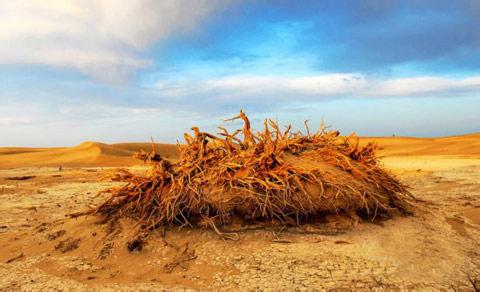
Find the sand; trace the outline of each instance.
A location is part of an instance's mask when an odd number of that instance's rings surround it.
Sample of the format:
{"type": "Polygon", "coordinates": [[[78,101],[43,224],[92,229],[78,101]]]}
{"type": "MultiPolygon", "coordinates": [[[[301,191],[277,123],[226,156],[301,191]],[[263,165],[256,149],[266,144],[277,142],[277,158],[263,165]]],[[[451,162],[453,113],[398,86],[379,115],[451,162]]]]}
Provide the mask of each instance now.
{"type": "MultiPolygon", "coordinates": [[[[85,142],[75,147],[51,148],[32,148],[10,147],[0,148],[0,169],[5,168],[32,167],[92,167],[96,166],[105,167],[130,166],[140,165],[143,163],[131,156],[140,150],[151,151],[152,147],[152,143],[129,143],[107,144],[96,142],[85,142]]],[[[177,145],[165,144],[155,144],[156,150],[166,158],[174,158],[178,156],[177,145]]]]}
{"type": "MultiPolygon", "coordinates": [[[[105,197],[96,195],[98,191],[121,183],[99,180],[114,166],[127,166],[135,172],[143,172],[146,168],[129,157],[135,150],[151,145],[135,143],[109,145],[89,142],[72,148],[39,149],[13,148],[0,148],[0,200],[0,290],[73,289],[77,290],[160,289],[164,288],[225,289],[320,289],[345,288],[365,291],[371,288],[428,290],[449,289],[474,290],[470,281],[480,276],[480,134],[432,139],[403,138],[399,137],[378,138],[384,163],[404,182],[411,186],[412,193],[421,200],[413,217],[399,217],[375,223],[332,218],[327,223],[284,229],[277,227],[236,229],[239,241],[223,241],[212,231],[187,228],[168,230],[163,238],[160,234],[153,236],[140,252],[129,253],[125,246],[132,223],[124,220],[120,226],[103,226],[97,217],[66,218],[66,215],[100,203],[105,197]],[[106,229],[113,230],[116,236],[110,236],[106,229]]],[[[175,158],[174,149],[165,144],[158,150],[175,158]]]]}

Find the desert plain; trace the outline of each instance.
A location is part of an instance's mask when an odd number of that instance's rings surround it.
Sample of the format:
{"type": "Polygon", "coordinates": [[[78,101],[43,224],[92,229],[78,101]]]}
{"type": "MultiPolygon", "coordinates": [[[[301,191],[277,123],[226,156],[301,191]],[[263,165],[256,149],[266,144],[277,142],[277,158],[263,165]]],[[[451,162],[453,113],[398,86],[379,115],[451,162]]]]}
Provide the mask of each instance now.
{"type": "MultiPolygon", "coordinates": [[[[382,164],[408,186],[417,200],[413,215],[369,222],[355,218],[348,220],[334,216],[321,223],[285,228],[278,226],[247,226],[225,231],[235,236],[234,240],[226,240],[210,229],[184,227],[159,230],[140,250],[130,251],[125,247],[134,223],[124,219],[119,226],[104,225],[98,216],[68,216],[102,203],[108,196],[98,192],[123,183],[107,179],[108,174],[118,168],[127,168],[135,173],[145,172],[147,167],[131,156],[141,149],[150,150],[150,143],[105,144],[88,141],[75,147],[55,148],[0,148],[0,290],[97,290],[176,289],[272,290],[311,289],[370,290],[449,290],[472,291],[480,288],[480,133],[460,136],[436,138],[384,137],[362,138],[360,142],[377,141],[382,164]]],[[[175,160],[179,154],[175,145],[157,144],[156,148],[162,157],[175,160]]]]}

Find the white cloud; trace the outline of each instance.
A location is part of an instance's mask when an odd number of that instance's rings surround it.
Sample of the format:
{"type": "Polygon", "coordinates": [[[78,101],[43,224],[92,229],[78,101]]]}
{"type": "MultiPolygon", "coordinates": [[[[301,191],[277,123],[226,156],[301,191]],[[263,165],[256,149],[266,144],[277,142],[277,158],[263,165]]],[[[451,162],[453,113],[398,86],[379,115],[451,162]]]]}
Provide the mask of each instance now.
{"type": "Polygon", "coordinates": [[[372,82],[371,89],[366,92],[370,95],[379,96],[412,96],[426,94],[441,94],[459,92],[480,90],[480,78],[453,79],[427,76],[428,77],[401,78],[382,81],[372,82]]]}
{"type": "Polygon", "coordinates": [[[179,98],[183,97],[207,95],[231,99],[253,97],[274,99],[283,97],[298,98],[333,97],[341,96],[358,97],[423,96],[454,96],[462,94],[480,92],[480,77],[473,77],[462,79],[441,78],[428,76],[411,78],[382,79],[371,79],[360,74],[352,73],[350,74],[328,74],[299,77],[267,76],[247,76],[243,75],[222,77],[214,79],[202,80],[190,80],[160,81],[155,86],[159,93],[166,96],[179,98]]]}
{"type": "Polygon", "coordinates": [[[447,89],[455,85],[455,81],[443,78],[429,77],[418,77],[416,78],[405,78],[382,81],[372,85],[371,94],[374,95],[379,95],[396,96],[414,94],[438,91],[447,89]]]}
{"type": "Polygon", "coordinates": [[[109,81],[118,81],[139,69],[149,66],[151,61],[142,56],[143,52],[155,43],[173,35],[189,33],[197,30],[203,19],[213,12],[232,1],[208,0],[134,0],[128,1],[106,0],[84,0],[80,1],[68,0],[2,0],[0,4],[0,64],[36,64],[75,69],[91,76],[109,81]]]}
{"type": "Polygon", "coordinates": [[[288,85],[294,90],[310,94],[318,94],[322,95],[335,94],[342,94],[353,93],[366,85],[365,77],[358,74],[330,74],[326,75],[323,75],[295,78],[289,80],[285,80],[288,85]]]}
{"type": "Polygon", "coordinates": [[[167,96],[178,97],[190,95],[209,94],[230,98],[260,97],[267,96],[272,96],[274,99],[276,94],[282,96],[294,94],[307,95],[319,95],[323,96],[328,95],[352,94],[357,90],[365,86],[365,79],[361,75],[355,74],[325,74],[316,76],[298,77],[268,76],[250,76],[246,75],[230,76],[206,80],[188,80],[160,81],[155,86],[160,93],[167,96]]]}

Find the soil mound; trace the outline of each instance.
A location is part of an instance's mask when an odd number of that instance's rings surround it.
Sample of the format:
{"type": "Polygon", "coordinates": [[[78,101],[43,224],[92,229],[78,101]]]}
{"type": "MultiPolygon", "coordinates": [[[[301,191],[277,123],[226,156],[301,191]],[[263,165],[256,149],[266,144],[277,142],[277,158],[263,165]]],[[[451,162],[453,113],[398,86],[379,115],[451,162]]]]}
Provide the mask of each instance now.
{"type": "Polygon", "coordinates": [[[180,159],[173,163],[164,159],[154,151],[150,153],[141,152],[136,156],[151,163],[149,175],[139,176],[124,171],[119,177],[129,183],[122,187],[105,190],[112,196],[94,211],[112,219],[129,217],[139,221],[142,228],[148,230],[167,225],[198,225],[215,227],[216,224],[229,225],[237,218],[250,221],[265,221],[289,225],[307,222],[317,217],[332,214],[356,213],[365,217],[373,218],[379,215],[388,215],[395,211],[408,212],[410,194],[406,187],[378,164],[375,154],[376,145],[371,143],[360,148],[356,136],[340,137],[338,131],[328,131],[323,127],[312,135],[307,127],[307,135],[292,131],[289,125],[283,132],[273,120],[265,120],[263,131],[253,133],[246,115],[241,110],[239,115],[229,120],[242,119],[245,127],[230,134],[224,127],[218,135],[202,132],[193,126],[193,135],[185,134],[185,144],[179,145],[180,159]]]}

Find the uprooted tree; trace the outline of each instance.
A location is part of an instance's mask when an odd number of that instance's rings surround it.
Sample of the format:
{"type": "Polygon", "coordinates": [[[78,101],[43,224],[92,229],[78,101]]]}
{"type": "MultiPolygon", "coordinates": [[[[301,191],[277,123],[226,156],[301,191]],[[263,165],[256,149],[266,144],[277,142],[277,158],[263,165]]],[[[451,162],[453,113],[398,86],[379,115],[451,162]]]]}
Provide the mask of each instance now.
{"type": "Polygon", "coordinates": [[[376,145],[369,143],[361,148],[355,136],[341,137],[337,131],[327,131],[323,126],[315,133],[310,133],[307,126],[307,135],[291,131],[291,125],[282,130],[273,120],[265,120],[263,131],[254,133],[244,112],[240,111],[239,115],[229,120],[241,119],[244,123],[243,128],[231,133],[220,126],[221,133],[214,135],[199,131],[197,127],[192,128],[194,135],[185,134],[185,143],[178,146],[180,150],[179,160],[175,162],[166,161],[156,153],[141,153],[136,156],[152,164],[149,173],[143,176],[124,173],[120,176],[128,184],[103,191],[112,195],[93,212],[111,219],[129,217],[139,221],[145,230],[167,225],[229,225],[235,217],[254,221],[268,221],[283,224],[299,224],[317,216],[356,212],[372,219],[380,214],[389,214],[393,211],[408,212],[410,195],[406,187],[379,165],[375,153],[376,145]]]}

